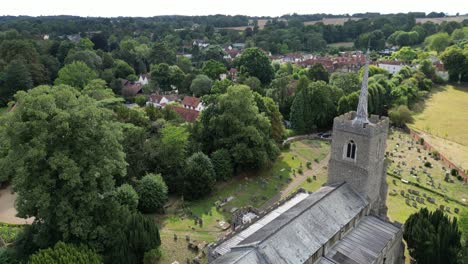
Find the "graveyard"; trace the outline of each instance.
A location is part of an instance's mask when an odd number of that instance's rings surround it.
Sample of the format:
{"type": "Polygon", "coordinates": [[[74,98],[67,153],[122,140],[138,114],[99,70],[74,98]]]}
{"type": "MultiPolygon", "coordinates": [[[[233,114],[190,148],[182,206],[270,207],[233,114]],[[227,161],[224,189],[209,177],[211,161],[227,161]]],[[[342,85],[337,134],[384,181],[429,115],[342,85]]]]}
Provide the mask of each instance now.
{"type": "Polygon", "coordinates": [[[468,108],[465,106],[468,99],[468,87],[465,85],[448,85],[435,88],[430,97],[424,104],[423,110],[414,115],[414,122],[408,126],[424,135],[422,136],[432,145],[458,166],[462,167],[464,170],[468,170],[468,126],[465,125],[468,123],[468,108]]]}
{"type": "MultiPolygon", "coordinates": [[[[163,263],[171,263],[176,257],[179,262],[196,257],[202,251],[197,249],[206,246],[206,243],[212,242],[230,230],[229,222],[233,212],[246,206],[251,206],[255,208],[262,208],[265,204],[274,203],[278,193],[285,190],[289,190],[287,194],[291,194],[301,188],[312,192],[320,188],[327,180],[327,157],[330,147],[329,142],[317,140],[302,140],[291,143],[290,150],[283,150],[282,155],[269,169],[253,174],[243,174],[218,185],[215,192],[208,198],[194,202],[184,202],[180,200],[171,200],[164,216],[155,216],[160,224],[163,253],[163,263]],[[290,189],[291,184],[296,187],[290,189]]],[[[410,137],[408,133],[392,128],[389,132],[387,143],[387,156],[388,162],[387,173],[388,193],[387,197],[388,215],[391,220],[404,223],[410,214],[417,212],[421,207],[426,207],[431,210],[442,209],[451,216],[459,217],[466,208],[468,197],[468,185],[458,179],[431,153],[410,137]]]]}
{"type": "MultiPolygon", "coordinates": [[[[233,212],[242,207],[251,206],[258,208],[265,204],[277,202],[275,195],[294,181],[302,180],[312,169],[317,168],[317,164],[327,156],[330,148],[329,142],[318,140],[302,140],[300,141],[292,142],[289,150],[284,150],[279,158],[270,168],[254,174],[242,174],[218,185],[212,195],[204,199],[193,202],[184,202],[179,199],[171,199],[166,209],[166,214],[162,216],[155,216],[159,222],[163,253],[162,263],[171,263],[176,260],[184,264],[187,258],[192,259],[198,255],[197,246],[202,247],[226,233],[230,229],[229,221],[233,212]]],[[[324,174],[318,179],[325,181],[324,174]]]]}

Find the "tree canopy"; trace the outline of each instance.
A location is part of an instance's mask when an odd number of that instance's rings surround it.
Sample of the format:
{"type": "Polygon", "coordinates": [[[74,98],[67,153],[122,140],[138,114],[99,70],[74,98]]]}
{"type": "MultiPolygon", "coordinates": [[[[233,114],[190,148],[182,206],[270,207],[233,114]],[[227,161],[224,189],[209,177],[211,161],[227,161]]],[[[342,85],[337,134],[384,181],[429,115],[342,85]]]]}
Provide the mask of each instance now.
{"type": "Polygon", "coordinates": [[[264,52],[258,48],[249,48],[244,51],[239,59],[238,58],[237,65],[239,70],[241,74],[248,76],[252,76],[257,78],[264,84],[270,83],[273,78],[274,74],[273,68],[272,68],[270,60],[264,52]]]}

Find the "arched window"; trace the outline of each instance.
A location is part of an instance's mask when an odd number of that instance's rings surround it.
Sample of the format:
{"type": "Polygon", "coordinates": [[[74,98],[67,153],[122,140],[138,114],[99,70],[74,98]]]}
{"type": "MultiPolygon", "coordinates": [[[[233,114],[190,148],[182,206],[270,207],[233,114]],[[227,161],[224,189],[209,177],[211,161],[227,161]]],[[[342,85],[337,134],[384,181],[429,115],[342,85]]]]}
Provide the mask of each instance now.
{"type": "Polygon", "coordinates": [[[356,145],[353,140],[350,140],[345,147],[345,157],[349,159],[353,159],[353,161],[356,157],[356,145]]]}

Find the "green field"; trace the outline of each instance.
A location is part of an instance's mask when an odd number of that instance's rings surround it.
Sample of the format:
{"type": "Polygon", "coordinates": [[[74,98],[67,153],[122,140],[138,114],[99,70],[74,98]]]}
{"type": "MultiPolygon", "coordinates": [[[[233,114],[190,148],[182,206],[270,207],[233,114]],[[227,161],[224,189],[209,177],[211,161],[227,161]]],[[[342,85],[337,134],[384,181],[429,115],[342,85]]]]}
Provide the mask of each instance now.
{"type": "Polygon", "coordinates": [[[329,150],[329,143],[316,140],[305,140],[291,143],[291,149],[283,152],[271,168],[260,171],[256,173],[239,175],[229,181],[218,184],[214,193],[207,198],[194,202],[183,202],[179,199],[173,199],[170,206],[164,216],[156,217],[161,227],[161,234],[163,253],[163,259],[161,263],[171,263],[176,260],[184,264],[187,258],[191,259],[197,255],[197,251],[189,250],[186,235],[192,240],[212,242],[225,233],[218,224],[221,221],[229,222],[231,215],[231,210],[237,208],[250,205],[258,208],[287,186],[290,181],[295,177],[294,172],[302,167],[305,174],[308,170],[306,166],[307,161],[316,163],[325,158],[329,150]],[[216,203],[230,197],[234,198],[221,207],[217,208],[216,203]],[[203,223],[201,227],[195,224],[194,218],[201,218],[203,223]],[[173,239],[176,234],[177,240],[173,239]]]}
{"type": "Polygon", "coordinates": [[[468,86],[457,86],[447,85],[445,86],[436,88],[427,101],[426,101],[422,111],[414,115],[414,123],[410,127],[422,132],[425,139],[442,153],[449,159],[456,164],[460,166],[465,170],[468,170],[468,108],[467,104],[468,100],[468,86]]]}

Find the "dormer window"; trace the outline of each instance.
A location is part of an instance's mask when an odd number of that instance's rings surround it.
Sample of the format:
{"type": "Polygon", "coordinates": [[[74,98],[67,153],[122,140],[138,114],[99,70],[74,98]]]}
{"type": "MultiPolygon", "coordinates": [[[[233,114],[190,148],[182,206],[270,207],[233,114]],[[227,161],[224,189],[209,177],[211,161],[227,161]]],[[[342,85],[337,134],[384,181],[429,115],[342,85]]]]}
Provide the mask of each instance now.
{"type": "Polygon", "coordinates": [[[350,140],[344,147],[344,158],[354,160],[356,159],[356,145],[354,141],[352,140],[350,140]]]}

